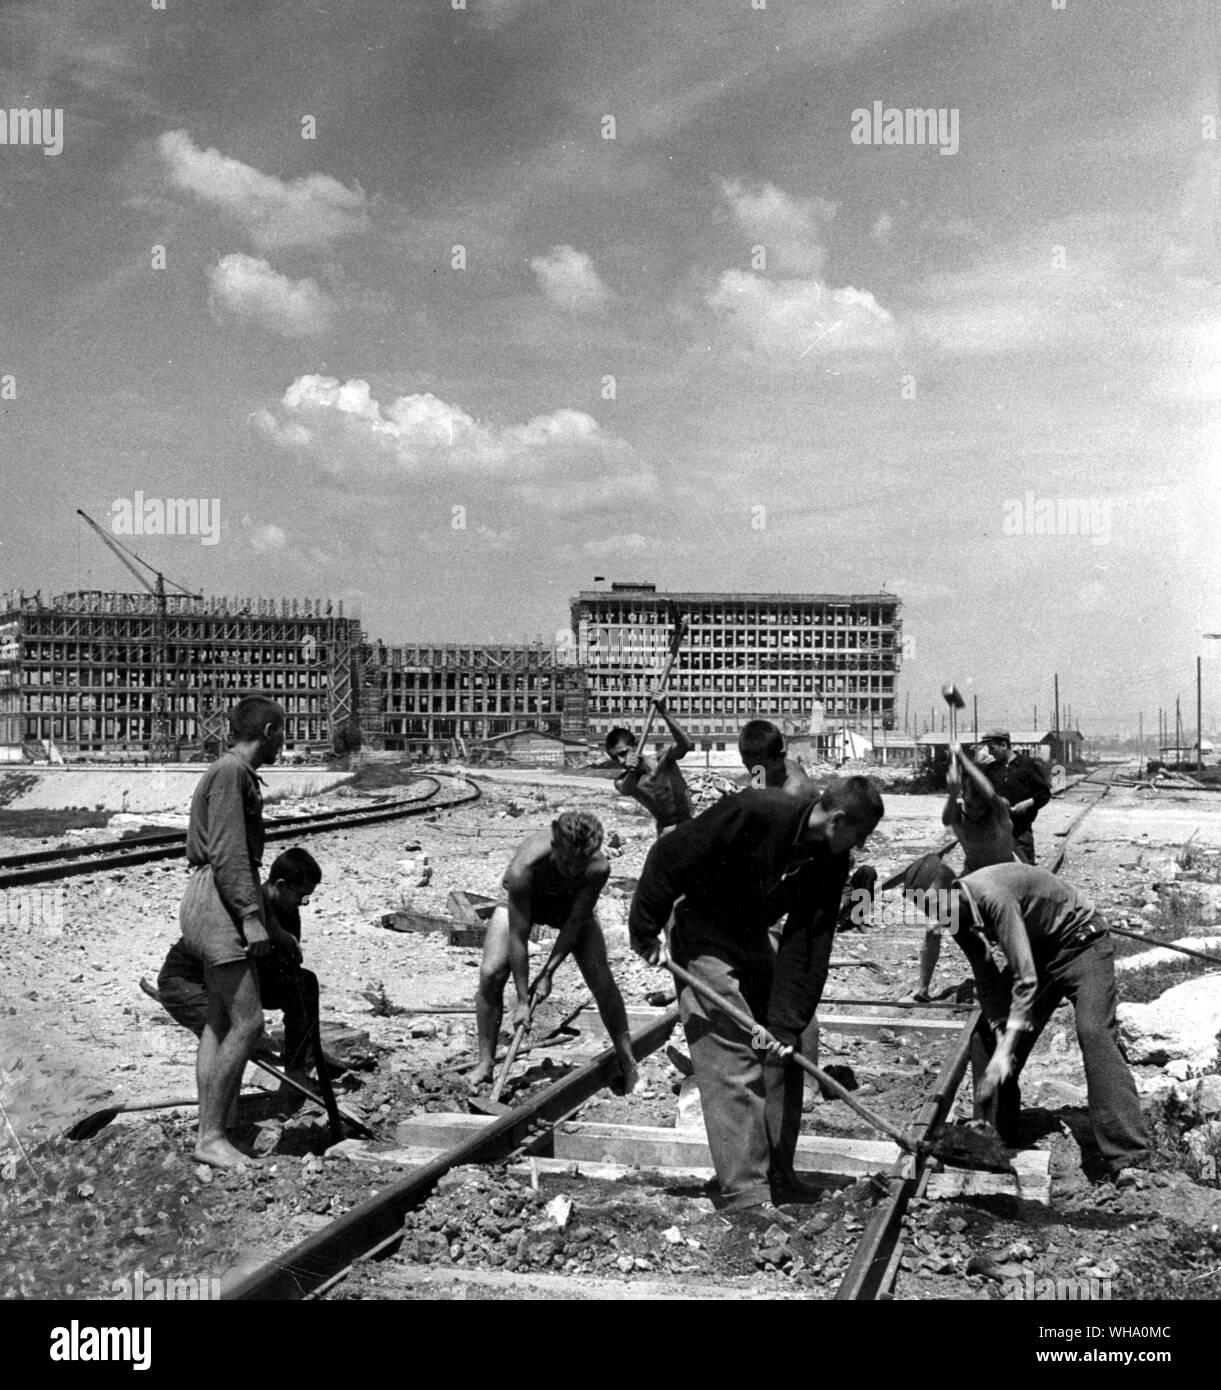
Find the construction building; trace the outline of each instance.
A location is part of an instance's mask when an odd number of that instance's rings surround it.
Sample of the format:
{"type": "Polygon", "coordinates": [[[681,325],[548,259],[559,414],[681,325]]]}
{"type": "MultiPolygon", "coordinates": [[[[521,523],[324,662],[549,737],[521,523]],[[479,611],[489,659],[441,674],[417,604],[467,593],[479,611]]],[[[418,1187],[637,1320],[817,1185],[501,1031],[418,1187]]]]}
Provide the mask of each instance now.
{"type": "Polygon", "coordinates": [[[599,742],[616,725],[640,732],[652,689],[663,666],[676,614],[684,614],[690,625],[671,675],[667,703],[675,718],[701,747],[730,752],[741,725],[751,718],[768,718],[789,734],[810,734],[821,739],[837,729],[888,730],[895,728],[897,679],[901,657],[900,600],[888,592],[861,594],[660,592],[650,583],[613,583],[609,589],[584,590],[570,602],[577,663],[585,670],[588,737],[599,742]]]}
{"type": "Polygon", "coordinates": [[[363,687],[370,714],[362,720],[366,741],[389,751],[413,752],[432,757],[450,753],[471,758],[474,744],[524,727],[566,738],[584,738],[585,706],[582,673],[571,662],[571,652],[541,645],[423,644],[387,646],[378,641],[367,653],[363,687]]]}
{"type": "Polygon", "coordinates": [[[227,743],[226,711],[244,694],[264,692],[286,708],[286,751],[329,752],[340,730],[359,716],[359,676],[363,636],[358,619],[343,617],[343,605],[329,600],[196,598],[175,595],[82,591],[51,598],[11,594],[0,612],[0,745],[26,749],[32,756],[127,754],[173,759],[223,750],[227,743]]]}

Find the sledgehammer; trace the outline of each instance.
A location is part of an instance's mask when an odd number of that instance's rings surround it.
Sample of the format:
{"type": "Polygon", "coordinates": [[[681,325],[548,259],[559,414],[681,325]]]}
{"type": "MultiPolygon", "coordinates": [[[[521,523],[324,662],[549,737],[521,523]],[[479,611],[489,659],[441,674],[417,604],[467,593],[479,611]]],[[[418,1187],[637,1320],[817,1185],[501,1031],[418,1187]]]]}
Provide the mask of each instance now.
{"type": "Polygon", "coordinates": [[[949,682],[942,687],[942,695],[949,707],[949,730],[952,744],[957,742],[957,712],[965,707],[965,700],[955,684],[949,682]]]}

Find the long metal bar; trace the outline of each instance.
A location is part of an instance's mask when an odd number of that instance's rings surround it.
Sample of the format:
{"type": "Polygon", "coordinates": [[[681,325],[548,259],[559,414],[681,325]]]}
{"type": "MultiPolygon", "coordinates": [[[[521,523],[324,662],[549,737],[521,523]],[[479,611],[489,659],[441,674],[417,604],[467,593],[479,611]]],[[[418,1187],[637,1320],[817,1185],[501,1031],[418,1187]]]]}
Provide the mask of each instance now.
{"type": "MultiPolygon", "coordinates": [[[[440,802],[429,800],[413,802],[395,809],[348,813],[306,823],[298,819],[287,822],[272,821],[266,823],[265,838],[270,841],[364,826],[452,808],[479,799],[482,790],[469,780],[470,793],[440,802]]],[[[0,874],[0,890],[132,866],[181,856],[185,848],[184,840],[173,844],[82,860],[75,858],[58,863],[0,874]]]]}
{"type": "MultiPolygon", "coordinates": [[[[878,1296],[900,1233],[905,1210],[924,1172],[928,1160],[922,1155],[915,1158],[900,1155],[888,1180],[889,1192],[867,1224],[835,1296],[836,1301],[856,1301],[873,1299],[878,1296]]],[[[969,1061],[971,1041],[982,1016],[977,1008],[966,1021],[961,1036],[945,1061],[926,1102],[909,1130],[909,1139],[917,1145],[931,1137],[944,1120],[961,1083],[969,1061]]]]}
{"type": "MultiPolygon", "coordinates": [[[[302,1298],[389,1239],[401,1228],[403,1215],[427,1197],[439,1179],[454,1166],[500,1161],[524,1143],[535,1126],[560,1122],[614,1078],[619,1062],[610,1047],[604,1053],[426,1165],[419,1168],[255,1271],[222,1296],[228,1300],[293,1300],[302,1298]]],[[[662,1045],[678,1021],[677,1007],[632,1034],[633,1053],[639,1060],[662,1045]]]]}

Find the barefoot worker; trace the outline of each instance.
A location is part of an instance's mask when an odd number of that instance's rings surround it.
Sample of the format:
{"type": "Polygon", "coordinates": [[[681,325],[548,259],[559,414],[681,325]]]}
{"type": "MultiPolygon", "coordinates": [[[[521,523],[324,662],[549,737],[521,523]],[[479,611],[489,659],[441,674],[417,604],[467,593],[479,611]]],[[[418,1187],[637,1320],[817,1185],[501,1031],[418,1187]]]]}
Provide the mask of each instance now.
{"type": "MultiPolygon", "coordinates": [[[[675,963],[698,975],[730,1003],[752,1014],[781,1044],[794,1047],[816,1011],[826,978],[850,852],[863,845],[885,812],[881,797],[866,777],[833,782],[818,799],[804,801],[779,790],[746,790],[719,803],[653,844],[632,902],[629,924],[633,948],[651,965],[665,962],[663,930],[672,911],[676,914],[671,944],[675,963]],[[787,914],[777,951],[773,946],[769,928],[787,914]]],[[[740,1028],[688,987],[679,987],[679,1006],[697,1080],[722,1208],[749,1224],[773,1220],[772,1205],[805,1195],[792,1174],[803,1092],[802,1073],[777,1057],[761,1058],[740,1028]]]]}
{"type": "Polygon", "coordinates": [[[572,954],[594,999],[620,1064],[624,1089],[630,1093],[639,1083],[624,1003],[610,970],[604,938],[595,914],[596,902],[609,877],[610,863],[602,852],[603,826],[593,814],[581,811],[564,811],[547,830],[531,833],[518,848],[502,880],[508,903],[497,907],[487,927],[476,1004],[479,1062],[467,1080],[476,1086],[491,1079],[503,1010],[503,991],[511,973],[518,999],[512,1016],[513,1029],[528,1021],[532,1006],[548,998],[555,970],[568,954],[572,954]],[[532,926],[546,924],[560,929],[552,953],[530,992],[528,947],[532,926]]]}
{"type": "Polygon", "coordinates": [[[259,767],[274,762],[283,744],[285,715],[279,703],[258,695],[242,698],[229,713],[231,748],[204,773],[192,800],[185,852],[191,871],[179,912],[183,947],[203,964],[209,1007],[198,1050],[199,1129],[194,1158],[217,1167],[243,1166],[248,1160],[228,1139],[224,1125],[238,1092],[244,1067],[264,1027],[255,962],[272,950],[258,874],[264,846],[259,767]]]}

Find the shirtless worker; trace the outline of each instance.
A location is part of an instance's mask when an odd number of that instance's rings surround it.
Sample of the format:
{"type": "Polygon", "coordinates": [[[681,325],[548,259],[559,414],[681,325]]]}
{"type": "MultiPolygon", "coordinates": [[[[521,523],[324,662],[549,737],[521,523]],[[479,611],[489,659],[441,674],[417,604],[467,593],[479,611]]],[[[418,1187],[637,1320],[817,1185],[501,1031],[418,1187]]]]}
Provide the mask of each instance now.
{"type": "MultiPolygon", "coordinates": [[[[964,853],[964,875],[991,864],[1010,862],[1020,857],[1016,851],[1012,818],[1008,802],[994,788],[991,782],[955,741],[950,748],[950,763],[947,775],[947,796],[941,823],[952,830],[964,853]]],[[[932,924],[926,931],[921,953],[919,982],[915,990],[906,997],[907,1002],[928,1002],[930,986],[940,953],[942,927],[932,924]]],[[[884,887],[894,887],[900,876],[888,881],[884,887]]]]}
{"type": "Polygon", "coordinates": [[[573,955],[596,1004],[620,1064],[624,1091],[630,1094],[639,1084],[625,1007],[609,966],[604,938],[595,914],[596,902],[609,877],[610,862],[602,852],[603,828],[597,817],[585,811],[564,811],[548,829],[529,834],[517,850],[502,880],[508,903],[497,907],[487,927],[476,1004],[479,1061],[467,1080],[477,1086],[491,1079],[494,1071],[495,1048],[502,1021],[504,986],[511,973],[518,998],[512,1017],[513,1029],[528,1021],[532,1007],[549,997],[555,972],[568,953],[573,955]],[[546,924],[560,929],[552,953],[531,989],[529,981],[529,939],[532,926],[546,924]]]}
{"type": "Polygon", "coordinates": [[[178,911],[184,948],[203,963],[209,1006],[198,1049],[199,1126],[194,1159],[220,1168],[245,1166],[249,1159],[228,1140],[224,1125],[236,1098],[244,1068],[264,1026],[255,962],[272,951],[259,875],[264,843],[259,767],[274,762],[284,743],[284,708],[268,697],[253,695],[240,699],[229,713],[231,748],[207,769],[193,794],[185,850],[191,873],[178,911]]]}
{"type": "Polygon", "coordinates": [[[621,795],[633,797],[654,816],[659,837],[693,817],[693,812],[689,790],[677,764],[695,746],[669,713],[664,698],[656,697],[653,705],[665,722],[675,742],[661,753],[654,767],[647,758],[636,754],[636,740],[629,729],[619,727],[612,729],[606,739],[606,750],[611,759],[626,769],[615,780],[615,788],[621,795]]]}

